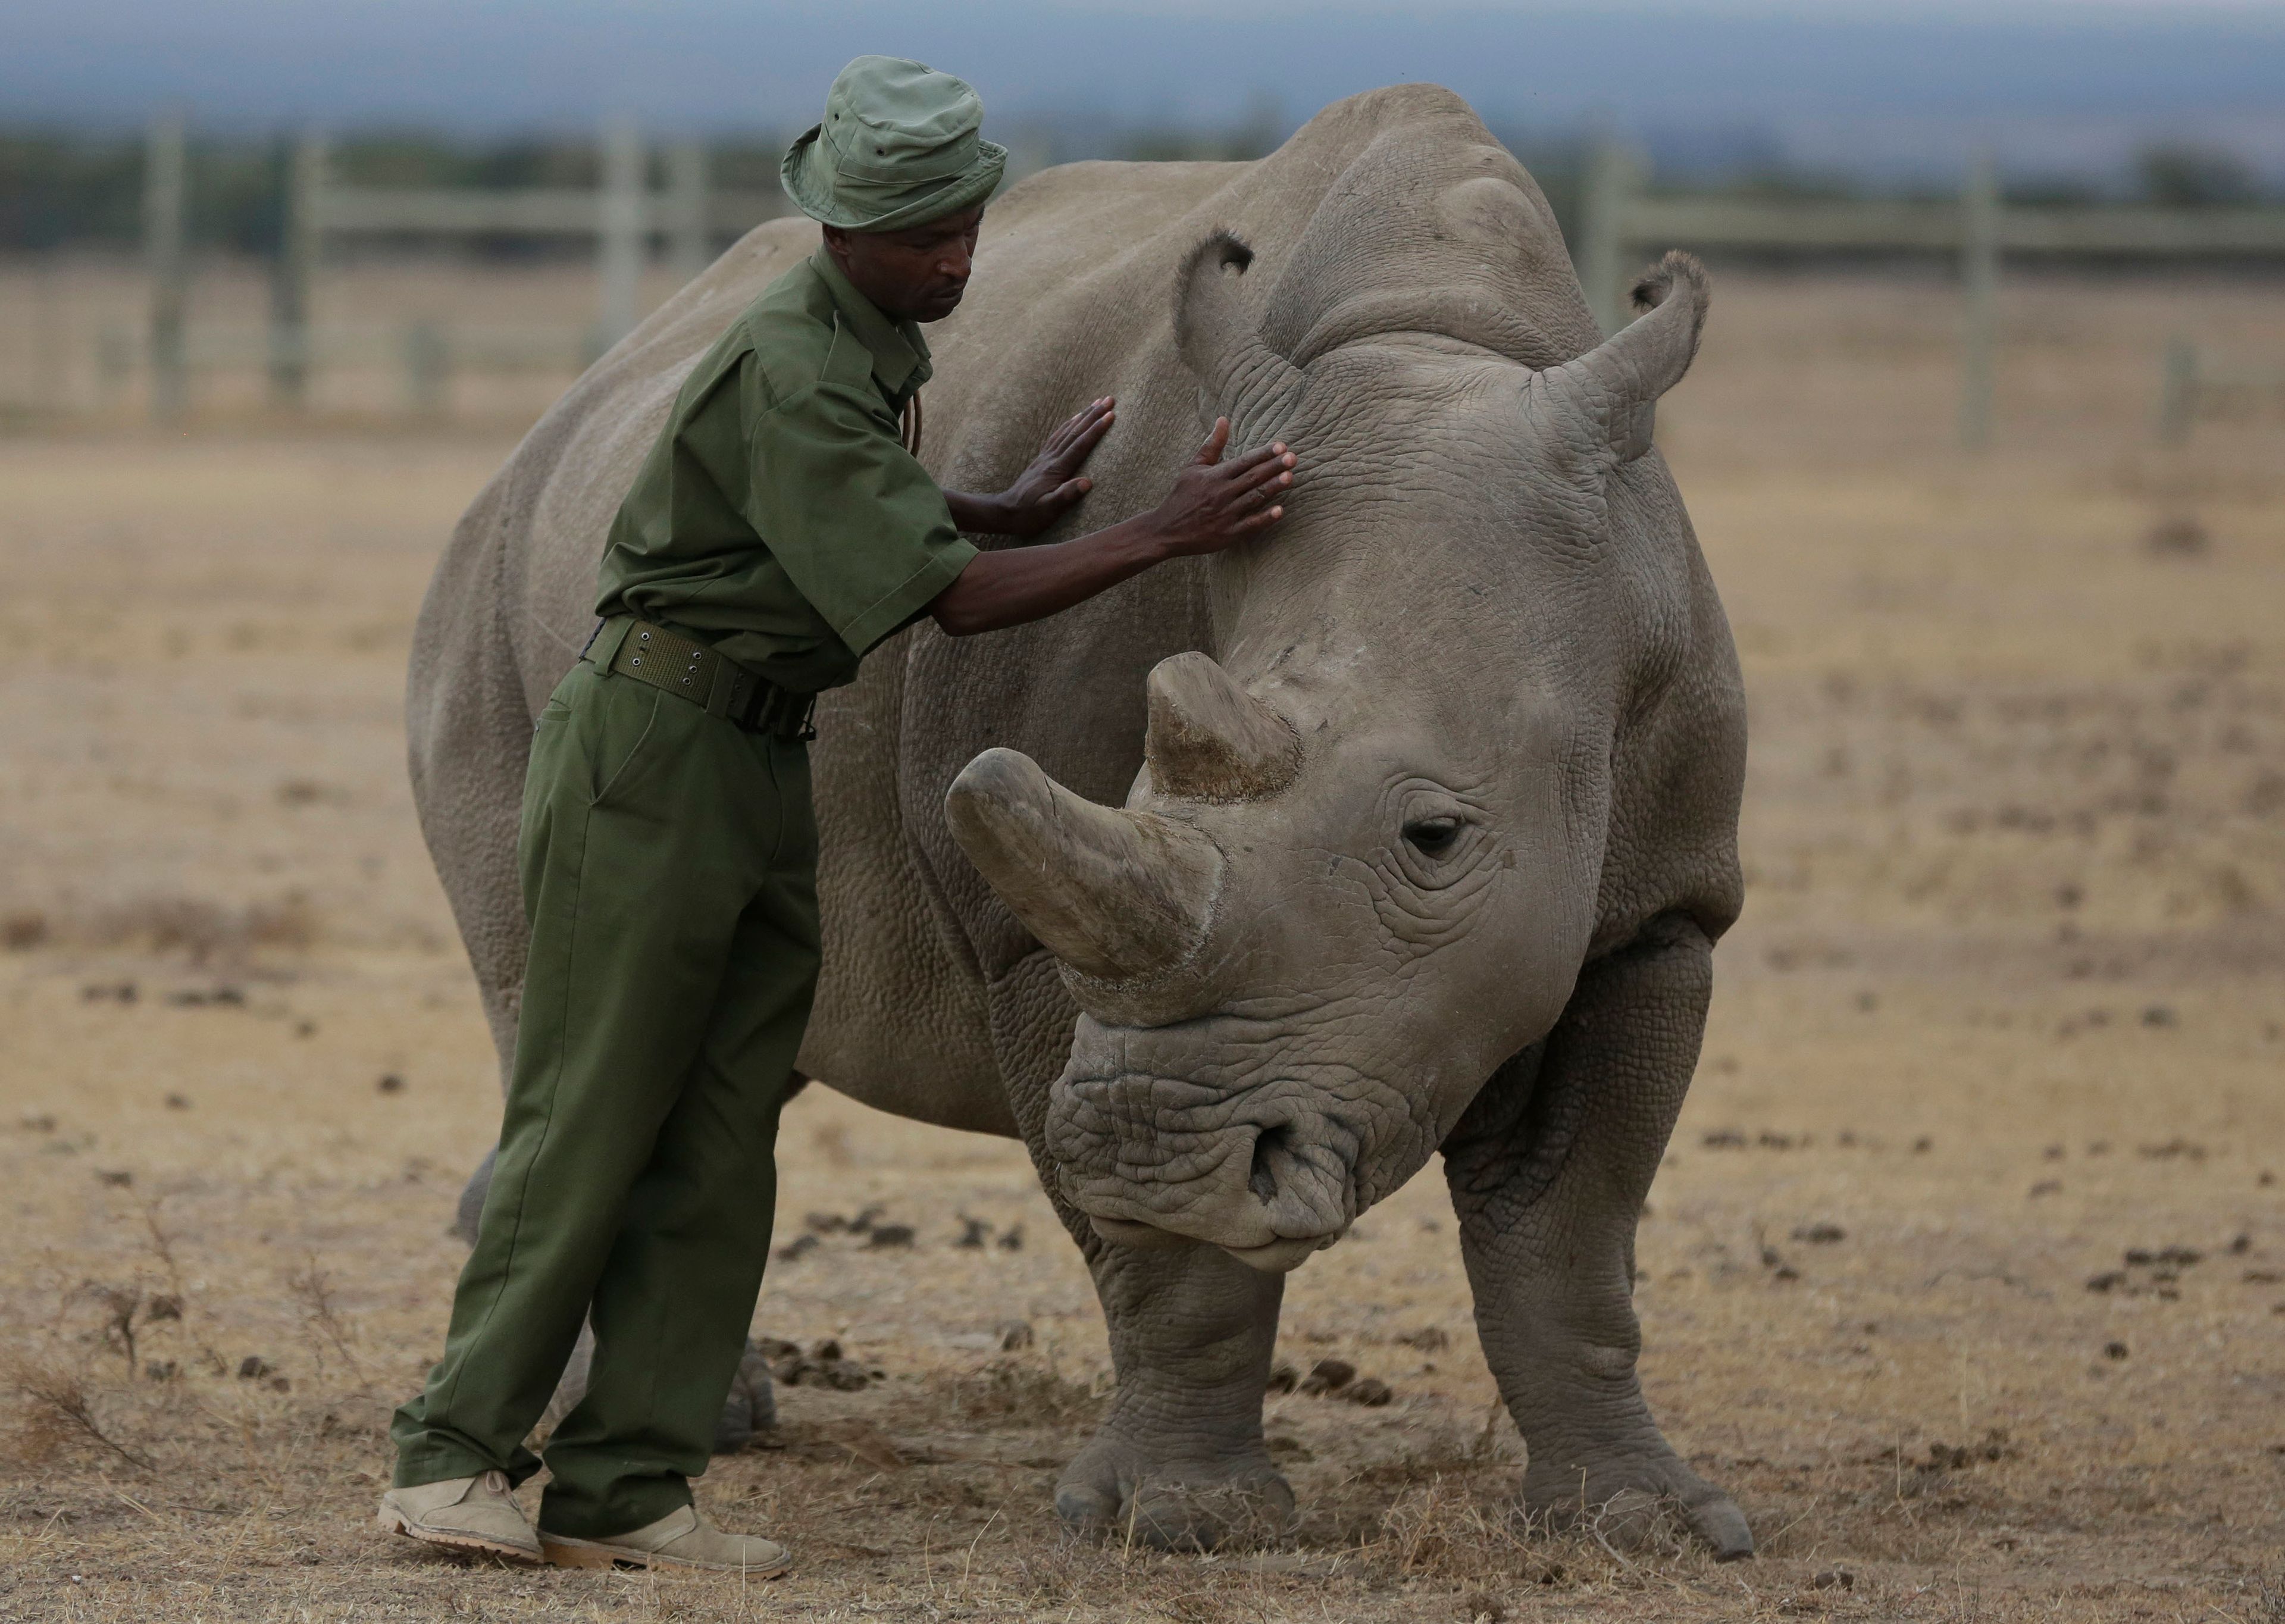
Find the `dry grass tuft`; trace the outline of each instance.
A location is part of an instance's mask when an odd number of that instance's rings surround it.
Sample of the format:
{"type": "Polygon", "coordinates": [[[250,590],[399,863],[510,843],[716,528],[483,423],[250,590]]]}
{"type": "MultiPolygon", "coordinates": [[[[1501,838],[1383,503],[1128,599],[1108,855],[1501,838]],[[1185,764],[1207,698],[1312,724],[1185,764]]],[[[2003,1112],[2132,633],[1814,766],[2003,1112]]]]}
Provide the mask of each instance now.
{"type": "Polygon", "coordinates": [[[1004,1423],[1013,1421],[1042,1427],[1061,1427],[1091,1424],[1101,1412],[1108,1395],[1107,1390],[1065,1377],[1051,1364],[999,1358],[975,1370],[934,1373],[929,1379],[929,1388],[948,1402],[954,1414],[964,1421],[1004,1423]]]}
{"type": "Polygon", "coordinates": [[[148,1455],[120,1440],[98,1421],[88,1386],[82,1376],[58,1365],[27,1361],[19,1363],[10,1376],[10,1385],[24,1403],[27,1414],[17,1428],[18,1454],[29,1463],[52,1458],[63,1444],[76,1440],[95,1444],[143,1471],[158,1470],[148,1455]]]}

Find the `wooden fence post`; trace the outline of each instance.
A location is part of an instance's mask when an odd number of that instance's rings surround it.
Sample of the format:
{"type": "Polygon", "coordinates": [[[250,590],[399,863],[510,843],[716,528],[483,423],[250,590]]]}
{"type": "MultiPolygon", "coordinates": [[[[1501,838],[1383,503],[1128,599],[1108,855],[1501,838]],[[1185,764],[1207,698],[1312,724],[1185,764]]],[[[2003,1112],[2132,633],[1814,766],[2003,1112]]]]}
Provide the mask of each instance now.
{"type": "Polygon", "coordinates": [[[1629,270],[1626,257],[1632,247],[1628,216],[1644,182],[1643,166],[1636,153],[1615,137],[1603,136],[1590,147],[1585,170],[1581,214],[1581,244],[1576,268],[1591,313],[1605,335],[1616,332],[1629,320],[1625,280],[1629,270]]]}
{"type": "Polygon", "coordinates": [[[188,396],[185,325],[188,284],[187,233],[186,117],[180,108],[171,108],[159,114],[151,124],[146,143],[143,226],[145,259],[152,283],[147,349],[153,417],[161,420],[178,420],[186,410],[188,396]]]}
{"type": "Polygon", "coordinates": [[[711,262],[710,154],[703,143],[692,141],[678,144],[669,153],[670,224],[671,263],[679,281],[687,282],[696,276],[711,262]]]}
{"type": "Polygon", "coordinates": [[[640,280],[647,245],[645,152],[640,132],[631,120],[616,117],[606,123],[602,134],[602,187],[599,201],[599,342],[605,349],[632,331],[640,319],[640,280]]]}
{"type": "Polygon", "coordinates": [[[1964,297],[1962,381],[1959,416],[1959,439],[1965,449],[1978,451],[1989,449],[1992,436],[1996,357],[1997,295],[2000,248],[2001,203],[1995,161],[1990,150],[1980,150],[1972,157],[1961,198],[1961,272],[1964,297]]]}
{"type": "Polygon", "coordinates": [[[323,137],[305,131],[294,141],[287,160],[282,219],[272,277],[269,346],[270,385],[274,404],[297,411],[306,405],[314,358],[311,332],[311,291],[319,248],[319,210],[326,155],[323,137]]]}
{"type": "Polygon", "coordinates": [[[442,329],[432,321],[413,322],[405,332],[404,351],[408,407],[415,416],[432,418],[442,416],[445,409],[450,363],[447,341],[442,329]]]}
{"type": "Polygon", "coordinates": [[[2179,444],[2187,439],[2195,413],[2198,386],[2198,364],[2196,349],[2187,339],[2177,334],[2167,342],[2163,365],[2161,401],[2157,424],[2158,436],[2165,443],[2179,444]]]}

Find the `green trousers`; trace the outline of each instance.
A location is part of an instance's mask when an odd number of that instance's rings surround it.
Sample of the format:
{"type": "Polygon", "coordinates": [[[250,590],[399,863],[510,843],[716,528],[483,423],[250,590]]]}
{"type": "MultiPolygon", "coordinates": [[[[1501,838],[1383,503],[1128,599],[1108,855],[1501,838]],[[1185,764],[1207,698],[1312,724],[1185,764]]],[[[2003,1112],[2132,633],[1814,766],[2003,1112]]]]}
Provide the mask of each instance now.
{"type": "Polygon", "coordinates": [[[393,1422],[400,1487],[499,1469],[521,1483],[540,1463],[526,1446],[587,1318],[596,1345],[586,1394],[547,1440],[541,1527],[576,1538],[611,1536],[648,1525],[687,1503],[742,1354],[766,1259],[774,1204],[774,1137],[814,990],[818,961],[815,835],[805,746],[744,731],[692,703],[581,662],[560,685],[537,723],[522,813],[519,855],[530,945],[515,1056],[493,1179],[453,1304],[444,1359],[393,1422]]]}

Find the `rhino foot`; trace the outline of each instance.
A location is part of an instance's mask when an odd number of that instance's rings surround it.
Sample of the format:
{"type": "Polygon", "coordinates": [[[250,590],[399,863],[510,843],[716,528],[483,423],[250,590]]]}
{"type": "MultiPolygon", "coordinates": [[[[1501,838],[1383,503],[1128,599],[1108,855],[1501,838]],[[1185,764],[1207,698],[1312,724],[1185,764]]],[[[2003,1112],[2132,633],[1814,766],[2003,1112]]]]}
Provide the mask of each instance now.
{"type": "Polygon", "coordinates": [[[1056,1509],[1068,1526],[1095,1537],[1132,1542],[1160,1549],[1200,1550],[1275,1543],[1290,1536],[1295,1527],[1294,1496],[1289,1485],[1258,1446],[1234,1456],[1207,1461],[1160,1457],[1133,1443],[1098,1437],[1069,1464],[1056,1487],[1056,1509]]]}
{"type": "Polygon", "coordinates": [[[777,1422],[774,1385],[771,1370],[760,1349],[750,1338],[718,1421],[711,1453],[720,1455],[737,1453],[746,1447],[755,1436],[773,1431],[777,1422]]]}
{"type": "Polygon", "coordinates": [[[1621,1551],[1656,1547],[1673,1518],[1708,1547],[1717,1563],[1741,1560],[1755,1556],[1754,1538],[1743,1513],[1728,1495],[1700,1478],[1669,1453],[1662,1458],[1616,1455],[1580,1462],[1575,1450],[1567,1467],[1527,1470],[1523,1495],[1527,1511],[1554,1527],[1585,1527],[1621,1551]]]}

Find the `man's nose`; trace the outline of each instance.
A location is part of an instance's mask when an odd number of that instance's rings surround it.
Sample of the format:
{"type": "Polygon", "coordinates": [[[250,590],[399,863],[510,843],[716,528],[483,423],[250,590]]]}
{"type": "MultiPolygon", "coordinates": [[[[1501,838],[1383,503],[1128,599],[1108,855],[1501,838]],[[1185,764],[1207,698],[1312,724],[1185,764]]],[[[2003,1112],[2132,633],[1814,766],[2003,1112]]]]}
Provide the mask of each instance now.
{"type": "Polygon", "coordinates": [[[965,281],[970,274],[972,255],[970,250],[962,243],[946,250],[938,262],[937,269],[939,275],[965,281]]]}

